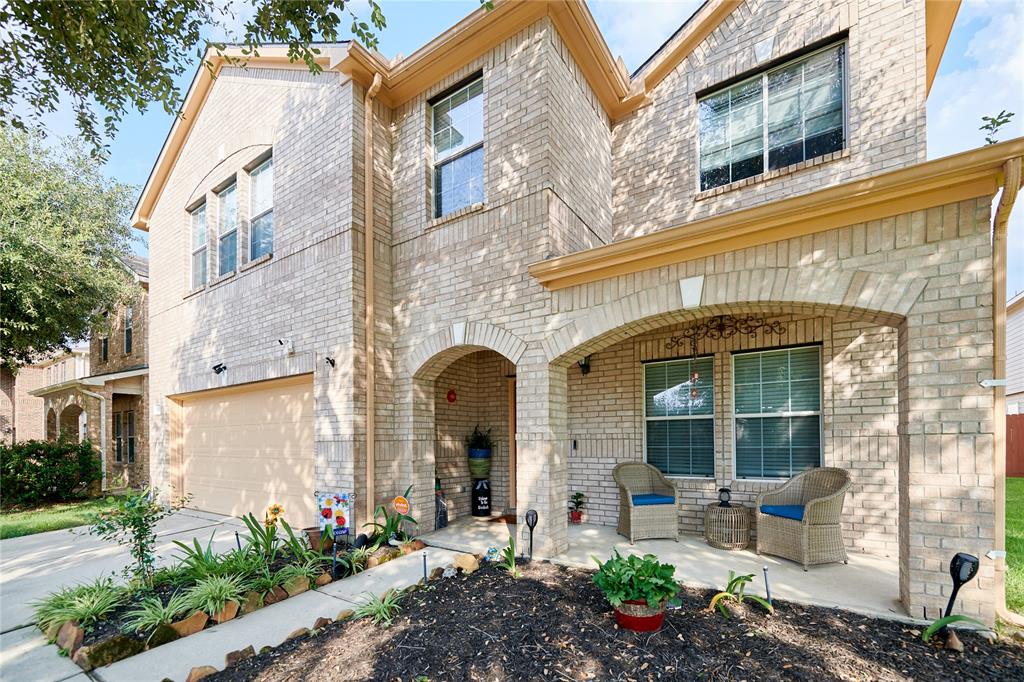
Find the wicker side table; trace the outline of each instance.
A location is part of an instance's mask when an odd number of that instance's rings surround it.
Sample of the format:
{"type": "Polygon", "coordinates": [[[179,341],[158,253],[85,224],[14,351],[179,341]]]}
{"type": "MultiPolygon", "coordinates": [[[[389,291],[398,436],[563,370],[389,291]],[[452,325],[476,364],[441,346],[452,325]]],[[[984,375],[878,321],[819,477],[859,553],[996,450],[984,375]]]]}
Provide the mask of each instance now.
{"type": "Polygon", "coordinates": [[[729,507],[722,507],[718,502],[706,505],[704,525],[705,540],[711,546],[719,549],[730,550],[736,550],[745,549],[749,543],[750,535],[750,523],[749,510],[741,504],[732,503],[729,507]]]}

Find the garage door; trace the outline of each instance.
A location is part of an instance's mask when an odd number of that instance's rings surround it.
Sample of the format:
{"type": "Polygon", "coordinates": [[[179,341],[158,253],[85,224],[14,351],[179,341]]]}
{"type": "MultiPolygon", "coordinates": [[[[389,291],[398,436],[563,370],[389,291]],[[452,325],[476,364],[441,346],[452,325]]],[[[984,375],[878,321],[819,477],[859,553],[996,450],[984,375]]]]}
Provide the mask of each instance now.
{"type": "Polygon", "coordinates": [[[315,522],[314,477],[314,438],[312,377],[306,376],[260,383],[200,395],[183,400],[183,427],[182,476],[185,493],[192,496],[188,506],[203,510],[237,516],[252,512],[261,520],[269,504],[279,503],[285,506],[285,519],[297,529],[311,525],[315,522]]]}

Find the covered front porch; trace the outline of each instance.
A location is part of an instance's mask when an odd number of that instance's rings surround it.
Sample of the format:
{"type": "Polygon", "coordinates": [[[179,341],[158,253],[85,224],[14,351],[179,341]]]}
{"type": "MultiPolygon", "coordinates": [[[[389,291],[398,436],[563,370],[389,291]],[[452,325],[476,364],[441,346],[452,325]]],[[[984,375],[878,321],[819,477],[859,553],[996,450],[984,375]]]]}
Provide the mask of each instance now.
{"type": "MultiPolygon", "coordinates": [[[[798,563],[766,555],[757,556],[752,549],[733,551],[718,550],[707,545],[700,536],[683,534],[678,542],[671,540],[641,540],[632,545],[612,527],[592,524],[569,525],[569,550],[549,558],[555,563],[590,569],[596,568],[593,557],[605,560],[617,550],[623,554],[655,554],[661,561],[675,564],[678,580],[691,587],[722,588],[730,570],[740,574],[754,573],[751,593],[764,595],[763,567],[767,567],[772,597],[811,605],[842,608],[867,615],[891,618],[908,618],[899,600],[899,568],[897,558],[871,554],[851,553],[849,564],[819,565],[806,573],[798,563]]],[[[519,526],[489,519],[466,517],[457,520],[447,527],[422,535],[421,539],[428,545],[463,552],[484,553],[492,546],[500,549],[506,545],[510,534],[517,537],[517,552],[528,553],[529,535],[525,525],[519,526]]]]}

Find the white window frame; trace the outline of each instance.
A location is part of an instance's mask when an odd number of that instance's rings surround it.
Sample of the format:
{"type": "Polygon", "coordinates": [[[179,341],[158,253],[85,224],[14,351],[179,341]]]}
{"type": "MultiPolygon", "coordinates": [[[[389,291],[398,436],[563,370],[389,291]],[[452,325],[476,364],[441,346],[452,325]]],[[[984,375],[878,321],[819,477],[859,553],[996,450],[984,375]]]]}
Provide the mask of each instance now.
{"type": "Polygon", "coordinates": [[[209,225],[206,201],[189,211],[189,234],[190,254],[189,279],[190,289],[196,289],[208,283],[210,275],[209,240],[209,225]],[[206,268],[206,276],[202,282],[197,283],[195,279],[195,256],[202,253],[206,268]],[[206,240],[199,246],[195,246],[196,215],[201,211],[206,240]]]}
{"type": "Polygon", "coordinates": [[[700,103],[706,99],[720,94],[724,91],[758,79],[762,79],[762,172],[744,179],[758,178],[770,172],[768,166],[768,127],[767,123],[768,101],[768,93],[767,80],[769,75],[824,52],[837,48],[842,47],[843,69],[842,67],[843,81],[842,87],[843,95],[842,109],[843,127],[843,143],[841,150],[849,149],[849,81],[849,40],[843,38],[811,52],[795,57],[773,67],[759,72],[749,77],[711,91],[697,99],[698,128],[696,138],[696,193],[710,192],[743,180],[736,180],[709,188],[705,190],[701,188],[701,138],[699,120],[700,103]]]}
{"type": "Polygon", "coordinates": [[[642,448],[643,462],[647,463],[647,421],[657,421],[710,419],[712,423],[712,471],[711,475],[677,474],[663,474],[670,479],[683,479],[703,481],[716,480],[718,466],[717,459],[718,450],[716,442],[717,437],[716,426],[717,391],[715,389],[715,354],[705,354],[692,357],[674,358],[660,360],[644,361],[639,364],[641,390],[642,420],[642,448]],[[694,361],[710,357],[712,364],[711,376],[709,380],[712,390],[712,412],[710,416],[700,415],[656,416],[648,418],[646,410],[647,404],[646,373],[645,368],[650,365],[665,364],[690,360],[694,361]]]}
{"type": "Polygon", "coordinates": [[[824,388],[823,345],[819,343],[804,343],[784,347],[737,351],[730,353],[730,398],[732,402],[730,413],[731,422],[732,480],[754,482],[762,481],[774,482],[791,480],[792,476],[786,477],[740,477],[738,473],[737,458],[737,418],[782,417],[819,416],[819,467],[825,466],[824,455],[825,445],[824,422],[824,388]],[[797,411],[781,413],[736,414],[736,383],[735,358],[740,355],[797,349],[816,346],[819,354],[819,409],[815,411],[797,411]]]}
{"type": "Polygon", "coordinates": [[[239,225],[238,188],[236,181],[232,181],[217,192],[218,207],[216,244],[217,262],[217,277],[224,277],[236,271],[238,266],[238,253],[237,234],[239,225]],[[235,235],[235,258],[234,267],[230,270],[222,271],[221,254],[221,244],[225,238],[235,235]],[[225,213],[224,209],[225,195],[233,192],[235,203],[235,217],[233,225],[229,226],[229,229],[225,229],[224,221],[225,213]]]}
{"type": "Polygon", "coordinates": [[[271,187],[269,207],[258,214],[254,213],[256,196],[253,178],[263,172],[268,166],[272,168],[273,164],[273,156],[269,156],[250,171],[249,214],[250,212],[248,237],[246,249],[249,260],[260,258],[273,252],[274,229],[273,220],[274,203],[273,198],[273,183],[271,187]],[[253,245],[253,224],[259,219],[264,217],[271,214],[271,247],[269,251],[254,258],[252,249],[253,245]]]}
{"type": "MultiPolygon", "coordinates": [[[[486,93],[482,86],[484,77],[481,72],[478,77],[472,78],[442,97],[434,99],[430,105],[431,115],[430,135],[431,165],[430,180],[432,188],[431,197],[430,215],[432,219],[438,219],[467,207],[461,207],[447,213],[441,213],[437,201],[438,184],[437,179],[437,172],[440,167],[482,149],[486,140],[486,111],[482,108],[482,129],[480,142],[476,144],[441,158],[438,157],[434,141],[434,136],[436,129],[436,106],[445,100],[449,99],[480,82],[481,90],[479,97],[483,100],[486,93]]],[[[481,176],[481,183],[482,189],[486,197],[486,189],[483,185],[485,177],[481,176]]],[[[485,166],[482,173],[486,172],[485,166]]]]}

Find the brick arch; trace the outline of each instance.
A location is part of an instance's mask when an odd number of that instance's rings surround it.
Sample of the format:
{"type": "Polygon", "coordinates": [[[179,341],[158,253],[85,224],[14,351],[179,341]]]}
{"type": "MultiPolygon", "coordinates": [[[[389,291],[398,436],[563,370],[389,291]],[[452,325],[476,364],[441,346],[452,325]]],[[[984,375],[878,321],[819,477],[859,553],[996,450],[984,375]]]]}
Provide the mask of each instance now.
{"type": "Polygon", "coordinates": [[[717,314],[750,312],[841,316],[855,318],[897,328],[926,285],[923,280],[892,274],[803,265],[798,268],[763,268],[695,277],[658,285],[601,305],[588,308],[586,312],[550,334],[542,343],[547,360],[555,366],[567,366],[580,358],[638,334],[672,324],[717,314]]]}
{"type": "Polygon", "coordinates": [[[59,433],[60,437],[73,442],[80,442],[80,417],[85,412],[84,408],[76,402],[71,402],[62,409],[59,418],[59,433]]]}
{"type": "Polygon", "coordinates": [[[480,350],[492,350],[503,356],[516,365],[526,349],[527,344],[517,336],[501,328],[487,323],[477,322],[455,323],[435,333],[419,344],[407,361],[407,367],[409,374],[419,380],[432,381],[450,364],[461,357],[480,350]]]}

